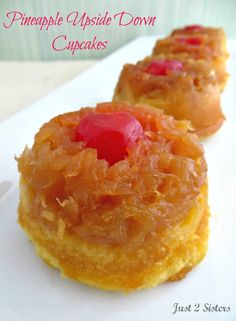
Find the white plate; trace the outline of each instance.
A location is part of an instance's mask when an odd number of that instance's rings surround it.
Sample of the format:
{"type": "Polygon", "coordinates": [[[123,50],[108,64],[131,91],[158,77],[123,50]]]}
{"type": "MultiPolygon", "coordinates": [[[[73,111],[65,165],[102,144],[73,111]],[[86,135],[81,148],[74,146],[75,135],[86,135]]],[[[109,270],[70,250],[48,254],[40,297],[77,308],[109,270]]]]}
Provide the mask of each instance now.
{"type": "Polygon", "coordinates": [[[222,96],[223,109],[227,120],[219,132],[204,142],[209,170],[209,201],[212,214],[209,250],[204,261],[181,281],[162,285],[156,288],[127,295],[97,290],[60,277],[59,272],[46,266],[35,254],[34,249],[17,223],[18,183],[18,175],[14,156],[21,152],[26,143],[31,144],[34,134],[43,123],[59,113],[75,110],[83,106],[93,106],[98,102],[110,100],[122,65],[127,62],[134,62],[149,54],[156,37],[143,37],[132,42],[62,87],[0,124],[0,321],[73,321],[134,321],[181,320],[236,321],[236,253],[235,249],[236,239],[236,116],[235,108],[236,96],[236,40],[229,40],[231,58],[229,62],[230,80],[222,96]],[[186,306],[200,304],[199,312],[192,311],[180,312],[172,315],[174,303],[186,306]],[[204,312],[204,304],[229,307],[229,312],[204,312]]]}

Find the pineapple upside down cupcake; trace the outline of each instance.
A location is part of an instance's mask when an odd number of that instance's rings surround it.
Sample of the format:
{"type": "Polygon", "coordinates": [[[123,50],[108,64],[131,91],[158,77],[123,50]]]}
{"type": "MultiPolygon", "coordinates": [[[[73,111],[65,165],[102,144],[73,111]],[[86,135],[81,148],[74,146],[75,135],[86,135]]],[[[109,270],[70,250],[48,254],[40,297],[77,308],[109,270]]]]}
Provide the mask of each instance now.
{"type": "Polygon", "coordinates": [[[116,87],[113,99],[115,101],[125,101],[135,103],[147,104],[159,108],[163,109],[165,113],[171,115],[176,119],[180,120],[185,119],[191,121],[193,128],[199,137],[203,138],[211,135],[220,128],[224,120],[224,117],[221,110],[220,99],[220,87],[217,81],[215,73],[211,69],[205,61],[201,60],[196,61],[192,59],[186,60],[183,55],[178,55],[168,54],[148,57],[134,65],[128,64],[124,66],[116,87]]]}
{"type": "Polygon", "coordinates": [[[190,270],[204,258],[207,249],[208,229],[207,180],[206,165],[202,148],[196,136],[187,132],[188,123],[177,121],[160,110],[143,106],[133,106],[122,103],[101,103],[95,108],[86,108],[56,117],[44,124],[36,135],[32,148],[27,147],[18,159],[19,170],[21,175],[20,184],[19,222],[35,246],[38,254],[49,264],[59,269],[63,275],[95,287],[126,292],[154,286],[165,281],[181,279],[190,270]]]}
{"type": "Polygon", "coordinates": [[[179,28],[172,31],[171,36],[182,36],[180,35],[187,36],[196,37],[200,35],[206,35],[211,38],[215,40],[221,47],[222,52],[227,56],[228,54],[226,46],[226,36],[224,30],[221,28],[205,27],[201,25],[189,25],[182,28],[179,28]]]}
{"type": "Polygon", "coordinates": [[[222,46],[219,40],[209,36],[205,34],[200,34],[192,36],[190,35],[181,35],[177,35],[168,37],[164,39],[157,41],[153,50],[153,55],[157,55],[162,54],[166,55],[169,54],[182,54],[186,59],[190,58],[196,60],[205,60],[210,67],[216,74],[217,79],[220,85],[222,90],[225,86],[228,78],[228,75],[226,71],[226,63],[228,56],[227,52],[222,46]]]}

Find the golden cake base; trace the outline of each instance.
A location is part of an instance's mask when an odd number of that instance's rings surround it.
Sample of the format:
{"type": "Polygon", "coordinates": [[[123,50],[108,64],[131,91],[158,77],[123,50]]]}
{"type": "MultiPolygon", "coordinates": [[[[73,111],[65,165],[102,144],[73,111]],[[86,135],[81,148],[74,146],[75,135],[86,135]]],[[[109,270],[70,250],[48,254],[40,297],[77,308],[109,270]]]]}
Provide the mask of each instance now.
{"type": "Polygon", "coordinates": [[[54,229],[50,224],[50,217],[44,221],[35,219],[35,215],[32,216],[30,208],[34,200],[30,195],[28,188],[23,179],[21,179],[21,190],[19,210],[19,223],[35,246],[38,255],[42,258],[50,265],[59,269],[62,275],[92,286],[103,289],[127,292],[140,289],[153,287],[168,280],[172,281],[182,279],[188,271],[189,271],[203,259],[207,251],[208,229],[208,225],[209,215],[207,203],[207,184],[202,188],[201,193],[196,200],[196,204],[182,223],[175,227],[164,231],[160,237],[159,242],[144,244],[137,249],[127,250],[125,246],[117,246],[117,247],[98,244],[91,244],[84,241],[76,235],[69,235],[63,231],[63,221],[58,219],[58,229],[54,229]]]}

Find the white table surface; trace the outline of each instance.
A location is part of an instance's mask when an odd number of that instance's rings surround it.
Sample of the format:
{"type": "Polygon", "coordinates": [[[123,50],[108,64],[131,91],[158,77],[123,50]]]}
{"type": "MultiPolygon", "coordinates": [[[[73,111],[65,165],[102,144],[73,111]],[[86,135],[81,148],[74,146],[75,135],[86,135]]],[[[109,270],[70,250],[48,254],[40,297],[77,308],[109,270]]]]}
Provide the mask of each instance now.
{"type": "Polygon", "coordinates": [[[81,61],[67,61],[33,62],[0,61],[0,121],[5,119],[22,109],[59,86],[70,80],[87,69],[91,66],[96,63],[96,60],[85,60],[81,61]]]}

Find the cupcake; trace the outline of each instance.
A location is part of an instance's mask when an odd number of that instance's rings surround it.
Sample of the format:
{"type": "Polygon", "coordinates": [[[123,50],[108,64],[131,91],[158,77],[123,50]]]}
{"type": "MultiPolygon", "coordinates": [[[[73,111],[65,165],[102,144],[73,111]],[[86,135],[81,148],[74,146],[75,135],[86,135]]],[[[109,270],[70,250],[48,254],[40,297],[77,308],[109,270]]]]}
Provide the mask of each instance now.
{"type": "Polygon", "coordinates": [[[211,68],[204,60],[185,59],[185,55],[164,54],[156,56],[151,56],[141,61],[134,65],[128,64],[124,66],[117,84],[113,98],[114,102],[121,101],[125,101],[133,103],[147,104],[157,108],[163,109],[165,113],[171,115],[176,119],[180,120],[185,119],[191,121],[193,129],[199,137],[203,138],[211,135],[220,128],[224,120],[224,117],[221,110],[220,99],[220,89],[215,72],[211,68]]]}
{"type": "Polygon", "coordinates": [[[123,103],[102,103],[93,108],[87,108],[57,116],[42,126],[36,135],[32,148],[26,147],[21,156],[17,159],[20,176],[20,189],[19,222],[34,245],[38,255],[51,265],[59,269],[63,275],[86,284],[100,288],[127,292],[139,289],[151,287],[166,281],[180,279],[197,264],[202,260],[206,253],[208,234],[207,173],[203,150],[196,136],[188,133],[188,122],[175,120],[158,109],[142,106],[134,106],[123,103]]]}
{"type": "Polygon", "coordinates": [[[186,59],[190,58],[196,60],[205,60],[206,62],[215,73],[222,90],[225,86],[228,76],[226,69],[226,62],[228,55],[225,50],[222,46],[221,42],[217,39],[209,36],[205,34],[191,35],[182,35],[176,34],[178,35],[168,37],[164,39],[157,41],[153,50],[153,55],[157,55],[162,54],[166,55],[169,54],[179,54],[184,55],[186,59]]]}
{"type": "Polygon", "coordinates": [[[226,45],[226,36],[224,30],[221,28],[206,27],[199,25],[188,25],[188,26],[181,28],[176,29],[172,31],[171,36],[188,36],[195,37],[203,35],[207,35],[209,37],[213,39],[220,44],[222,52],[224,52],[224,54],[228,55],[226,45]]]}

